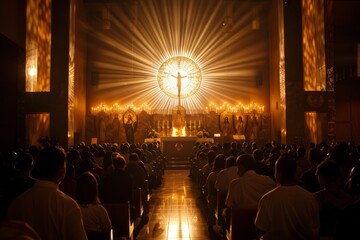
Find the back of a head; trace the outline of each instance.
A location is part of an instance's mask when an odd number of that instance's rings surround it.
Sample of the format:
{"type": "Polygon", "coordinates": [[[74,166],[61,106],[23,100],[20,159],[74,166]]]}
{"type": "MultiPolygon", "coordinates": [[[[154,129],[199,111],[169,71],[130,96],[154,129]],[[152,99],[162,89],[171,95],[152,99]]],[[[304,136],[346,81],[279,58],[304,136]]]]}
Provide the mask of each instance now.
{"type": "Polygon", "coordinates": [[[213,145],[210,147],[210,151],[212,151],[217,152],[219,149],[217,145],[213,145]]]}
{"type": "Polygon", "coordinates": [[[55,177],[58,171],[64,167],[66,156],[65,150],[59,147],[51,146],[50,147],[46,147],[40,151],[38,162],[39,178],[51,178],[55,177]]]}
{"type": "Polygon", "coordinates": [[[86,173],[81,174],[77,180],[77,185],[76,189],[75,200],[80,204],[86,204],[97,203],[98,201],[98,192],[97,181],[95,177],[92,173],[88,172],[84,172],[86,173]]]}
{"type": "Polygon", "coordinates": [[[116,155],[118,156],[113,159],[113,164],[115,169],[123,169],[125,167],[126,163],[126,162],[123,156],[121,155],[116,155]]]}
{"type": "Polygon", "coordinates": [[[93,171],[95,166],[93,161],[90,159],[87,158],[82,160],[81,161],[79,164],[79,174],[89,171],[93,171]]]}
{"type": "Polygon", "coordinates": [[[215,151],[210,150],[207,155],[208,163],[211,164],[213,163],[217,154],[215,151]]]}
{"type": "Polygon", "coordinates": [[[198,160],[203,161],[207,159],[207,154],[205,152],[201,151],[202,152],[199,152],[198,156],[198,160]]]}
{"type": "Polygon", "coordinates": [[[233,166],[236,166],[236,157],[234,156],[230,156],[226,158],[226,168],[233,166]]]}
{"type": "Polygon", "coordinates": [[[281,155],[276,162],[275,166],[276,170],[276,174],[280,173],[282,177],[282,180],[293,180],[295,176],[297,168],[297,161],[291,155],[285,154],[283,155],[281,155]]]}
{"type": "Polygon", "coordinates": [[[33,157],[30,153],[24,152],[19,154],[17,159],[16,162],[16,167],[19,171],[24,172],[31,170],[31,169],[33,165],[33,157]]]}
{"type": "Polygon", "coordinates": [[[259,149],[255,149],[253,152],[253,156],[255,161],[259,162],[263,160],[264,156],[263,151],[259,149]]]}
{"type": "Polygon", "coordinates": [[[269,160],[269,164],[273,169],[275,168],[275,164],[280,155],[277,153],[272,153],[271,155],[270,153],[269,160]]]}
{"type": "Polygon", "coordinates": [[[242,167],[247,170],[253,170],[255,166],[255,161],[252,155],[250,154],[243,154],[237,157],[237,165],[238,167],[242,167]]]}
{"type": "Polygon", "coordinates": [[[142,153],[141,149],[137,148],[133,149],[134,150],[130,153],[136,153],[140,159],[140,155],[142,155],[142,153]]]}
{"type": "Polygon", "coordinates": [[[139,161],[139,157],[137,153],[131,153],[129,156],[129,161],[131,162],[135,162],[139,161]]]}
{"type": "Polygon", "coordinates": [[[67,161],[73,164],[74,164],[80,161],[81,159],[81,155],[79,151],[75,149],[72,149],[68,151],[67,156],[67,161]]]}
{"type": "Polygon", "coordinates": [[[215,158],[213,167],[213,171],[218,171],[224,169],[226,164],[226,156],[223,154],[218,154],[215,158]]]}
{"type": "Polygon", "coordinates": [[[306,149],[302,146],[299,146],[297,149],[297,156],[300,158],[304,158],[306,153],[306,149]]]}
{"type": "Polygon", "coordinates": [[[331,160],[327,160],[323,161],[317,166],[316,175],[318,175],[328,183],[335,183],[338,179],[340,171],[338,164],[335,161],[331,160]]]}
{"type": "Polygon", "coordinates": [[[253,150],[252,146],[249,144],[247,145],[246,145],[245,149],[245,153],[248,154],[252,154],[253,150]]]}

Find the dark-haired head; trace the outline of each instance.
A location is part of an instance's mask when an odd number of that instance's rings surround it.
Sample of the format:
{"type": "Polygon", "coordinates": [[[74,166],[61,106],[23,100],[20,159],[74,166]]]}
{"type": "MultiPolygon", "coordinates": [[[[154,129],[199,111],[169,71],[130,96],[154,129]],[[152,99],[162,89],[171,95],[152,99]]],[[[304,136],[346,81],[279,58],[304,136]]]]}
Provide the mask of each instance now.
{"type": "Polygon", "coordinates": [[[132,162],[138,162],[139,161],[139,157],[137,153],[131,153],[129,156],[129,161],[132,162]]]}
{"type": "Polygon", "coordinates": [[[33,157],[30,153],[24,152],[19,154],[17,159],[16,160],[16,167],[20,172],[24,172],[29,171],[32,169],[33,163],[33,157]]]}
{"type": "Polygon", "coordinates": [[[283,155],[276,161],[275,166],[275,177],[278,182],[283,185],[292,185],[294,184],[294,180],[297,168],[297,161],[290,155],[283,155]]]}
{"type": "Polygon", "coordinates": [[[123,156],[119,154],[120,155],[118,155],[113,159],[113,163],[115,170],[122,169],[124,169],[126,165],[126,162],[123,156]]]}
{"type": "Polygon", "coordinates": [[[75,198],[78,204],[84,204],[82,205],[91,204],[95,204],[100,203],[98,196],[98,184],[96,179],[94,175],[90,172],[86,172],[82,174],[81,174],[77,180],[77,184],[75,198]]]}
{"type": "Polygon", "coordinates": [[[39,157],[37,162],[39,177],[40,179],[44,179],[50,180],[56,182],[61,182],[65,174],[65,166],[66,154],[63,148],[59,147],[51,146],[50,147],[46,147],[40,151],[39,157]]]}
{"type": "Polygon", "coordinates": [[[238,155],[237,160],[238,173],[240,176],[243,175],[246,171],[250,170],[253,170],[255,166],[255,161],[252,155],[250,154],[243,154],[239,156],[238,155]]]}

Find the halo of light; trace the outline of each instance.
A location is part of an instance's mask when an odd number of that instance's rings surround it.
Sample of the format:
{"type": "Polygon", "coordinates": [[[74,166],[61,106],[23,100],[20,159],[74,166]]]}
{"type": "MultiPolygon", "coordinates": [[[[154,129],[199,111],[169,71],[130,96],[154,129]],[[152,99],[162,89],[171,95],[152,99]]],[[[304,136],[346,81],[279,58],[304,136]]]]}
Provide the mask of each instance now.
{"type": "Polygon", "coordinates": [[[157,77],[159,86],[162,91],[167,95],[172,98],[178,98],[177,74],[180,73],[181,79],[181,89],[180,98],[185,98],[189,97],[193,95],[197,92],[200,87],[201,83],[201,71],[198,65],[191,59],[186,57],[181,56],[177,56],[168,59],[160,66],[157,77]]]}

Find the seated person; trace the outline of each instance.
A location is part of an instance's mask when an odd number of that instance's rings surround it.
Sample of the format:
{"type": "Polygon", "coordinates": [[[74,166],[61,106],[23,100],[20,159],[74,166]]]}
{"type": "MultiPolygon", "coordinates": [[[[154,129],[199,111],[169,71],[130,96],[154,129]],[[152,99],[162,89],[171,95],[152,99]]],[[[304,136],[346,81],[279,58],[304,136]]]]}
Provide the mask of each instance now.
{"type": "Polygon", "coordinates": [[[39,180],[35,182],[34,186],[13,200],[7,212],[7,218],[10,220],[17,220],[24,221],[33,227],[42,239],[71,239],[86,240],[87,236],[83,225],[81,211],[79,206],[76,201],[59,190],[59,184],[63,179],[65,175],[65,163],[66,155],[65,150],[59,147],[51,146],[41,150],[37,163],[39,180]]]}
{"type": "Polygon", "coordinates": [[[85,172],[78,177],[75,198],[81,209],[83,222],[86,233],[98,232],[101,233],[109,233],[110,236],[111,224],[110,219],[106,210],[101,204],[98,195],[98,187],[97,180],[91,172],[85,172]]]}

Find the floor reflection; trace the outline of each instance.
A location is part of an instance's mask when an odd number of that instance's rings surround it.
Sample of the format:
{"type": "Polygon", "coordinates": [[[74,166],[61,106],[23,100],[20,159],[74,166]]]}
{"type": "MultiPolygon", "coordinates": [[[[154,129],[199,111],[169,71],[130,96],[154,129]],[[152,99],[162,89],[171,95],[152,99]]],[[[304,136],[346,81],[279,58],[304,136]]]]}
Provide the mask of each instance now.
{"type": "Polygon", "coordinates": [[[206,221],[201,210],[197,204],[198,191],[188,177],[188,170],[165,170],[162,184],[158,189],[154,190],[150,200],[150,207],[149,220],[148,224],[143,227],[136,239],[139,240],[151,239],[168,240],[186,239],[199,240],[210,239],[207,229],[206,221]]]}

